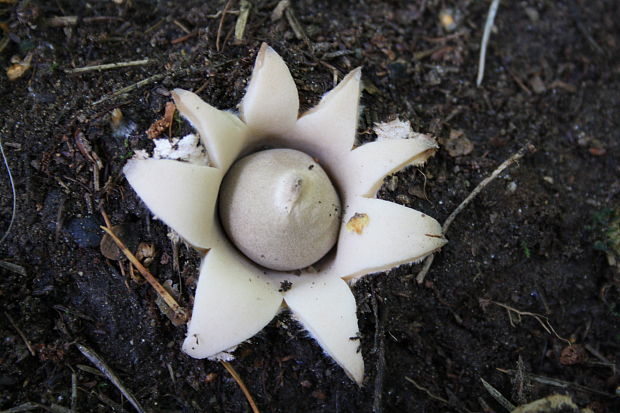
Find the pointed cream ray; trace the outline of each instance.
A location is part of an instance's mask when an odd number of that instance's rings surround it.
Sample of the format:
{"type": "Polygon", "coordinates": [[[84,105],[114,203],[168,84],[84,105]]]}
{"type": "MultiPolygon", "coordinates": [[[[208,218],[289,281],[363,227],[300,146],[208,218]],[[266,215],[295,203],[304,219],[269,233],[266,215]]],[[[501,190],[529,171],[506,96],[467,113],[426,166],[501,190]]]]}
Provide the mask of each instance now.
{"type": "Polygon", "coordinates": [[[293,127],[297,119],[299,108],[299,101],[297,88],[286,64],[273,48],[263,43],[257,56],[251,79],[244,97],[239,106],[241,117],[252,131],[252,139],[256,139],[268,137],[278,137],[288,133],[293,127]]]}
{"type": "Polygon", "coordinates": [[[173,89],[172,96],[178,110],[193,126],[197,131],[215,167],[226,170],[239,155],[246,143],[248,133],[246,125],[234,114],[216,109],[205,102],[195,94],[189,91],[181,89],[173,89]]]}
{"type": "Polygon", "coordinates": [[[357,320],[355,299],[348,285],[341,279],[331,274],[306,274],[299,277],[292,277],[293,284],[291,289],[285,293],[285,302],[299,321],[311,334],[318,342],[325,352],[331,356],[345,371],[349,377],[361,385],[364,374],[364,365],[362,355],[359,351],[360,341],[355,338],[359,332],[357,320]]]}
{"type": "Polygon", "coordinates": [[[358,117],[359,100],[361,89],[361,68],[357,68],[351,72],[332,90],[324,96],[318,105],[308,111],[297,120],[292,134],[286,136],[288,144],[322,160],[330,170],[337,167],[337,159],[352,149],[355,141],[358,117]]]}
{"type": "Polygon", "coordinates": [[[381,187],[384,177],[398,171],[406,166],[423,164],[435,151],[438,147],[435,141],[423,135],[410,139],[386,140],[364,144],[350,152],[344,159],[344,167],[338,169],[342,176],[338,178],[341,186],[347,194],[374,197],[377,191],[381,187]]]}
{"type": "Polygon", "coordinates": [[[260,269],[245,259],[224,239],[208,252],[201,265],[200,274],[194,302],[192,317],[189,323],[187,335],[183,345],[183,351],[194,358],[206,358],[231,348],[252,337],[271,321],[278,311],[282,302],[282,296],[278,291],[279,285],[265,277],[260,269]]]}
{"type": "Polygon", "coordinates": [[[124,168],[124,173],[129,183],[151,211],[191,244],[200,248],[209,248],[212,242],[213,228],[215,217],[215,209],[218,191],[223,174],[220,169],[172,160],[162,160],[149,159],[145,160],[130,160],[124,168]]]}
{"type": "Polygon", "coordinates": [[[443,237],[440,224],[434,219],[416,210],[390,202],[372,198],[356,197],[350,199],[345,208],[333,271],[343,278],[355,278],[371,273],[386,270],[399,265],[418,261],[441,247],[447,242],[443,237]]]}

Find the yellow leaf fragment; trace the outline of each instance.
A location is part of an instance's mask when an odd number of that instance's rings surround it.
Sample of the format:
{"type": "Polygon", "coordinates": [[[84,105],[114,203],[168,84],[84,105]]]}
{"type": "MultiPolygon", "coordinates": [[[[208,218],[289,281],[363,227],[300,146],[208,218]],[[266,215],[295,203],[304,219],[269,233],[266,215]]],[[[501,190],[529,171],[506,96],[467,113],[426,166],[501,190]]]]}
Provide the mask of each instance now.
{"type": "Polygon", "coordinates": [[[24,59],[20,61],[19,58],[15,59],[12,65],[6,70],[7,76],[11,81],[18,79],[24,75],[24,74],[31,66],[32,57],[34,56],[30,52],[24,59]]]}
{"type": "Polygon", "coordinates": [[[349,220],[346,225],[346,229],[351,232],[355,232],[360,236],[363,232],[364,228],[369,224],[369,216],[365,213],[355,213],[349,220]]]}

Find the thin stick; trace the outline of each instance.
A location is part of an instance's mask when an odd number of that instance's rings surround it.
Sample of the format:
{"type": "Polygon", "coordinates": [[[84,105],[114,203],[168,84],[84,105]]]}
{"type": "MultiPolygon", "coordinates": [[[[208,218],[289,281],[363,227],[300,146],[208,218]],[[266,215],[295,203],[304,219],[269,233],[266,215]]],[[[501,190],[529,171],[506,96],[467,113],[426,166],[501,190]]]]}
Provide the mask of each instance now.
{"type": "MultiPolygon", "coordinates": [[[[535,149],[534,145],[528,144],[523,147],[497,167],[491,174],[477,185],[474,189],[448,217],[442,226],[442,232],[445,235],[451,224],[460,212],[492,181],[498,177],[504,170],[523,157],[528,151],[532,153],[535,149]]],[[[419,284],[423,283],[425,277],[431,266],[434,259],[434,254],[427,256],[422,269],[418,274],[416,278],[417,283],[419,284]]]]}
{"type": "MultiPolygon", "coordinates": [[[[580,391],[588,392],[612,398],[617,397],[617,395],[612,394],[593,388],[588,387],[575,383],[553,378],[524,372],[523,375],[526,378],[535,381],[539,383],[558,387],[563,388],[573,388],[580,391]]],[[[511,369],[507,369],[495,368],[500,372],[513,376],[517,374],[517,372],[511,369]]]]}
{"type": "Polygon", "coordinates": [[[233,367],[227,362],[222,360],[221,363],[237,383],[241,389],[249,403],[253,413],[260,413],[260,412],[253,398],[242,379],[233,367]]]}
{"type": "Polygon", "coordinates": [[[100,212],[104,220],[105,224],[108,229],[112,230],[112,224],[108,215],[103,208],[102,206],[100,209],[100,212]]]}
{"type": "Polygon", "coordinates": [[[80,343],[76,343],[76,346],[81,353],[103,373],[128,400],[133,407],[140,413],[144,413],[144,410],[131,391],[124,386],[120,379],[116,376],[112,370],[105,362],[95,351],[80,343]]]}
{"type": "Polygon", "coordinates": [[[28,349],[32,356],[35,356],[36,354],[31,344],[25,335],[17,325],[12,318],[7,312],[4,312],[4,314],[9,321],[10,323],[13,327],[18,333],[26,345],[28,349]]]}
{"type": "Polygon", "coordinates": [[[118,96],[135,90],[145,86],[152,83],[157,82],[163,79],[168,76],[173,76],[188,74],[192,73],[194,71],[191,69],[183,69],[176,72],[171,73],[167,73],[157,74],[142,80],[138,82],[118,90],[109,95],[105,96],[91,104],[94,106],[98,105],[108,100],[118,96]]]}
{"type": "Polygon", "coordinates": [[[216,37],[216,51],[220,52],[220,42],[221,34],[225,17],[230,6],[232,0],[228,0],[225,6],[224,7],[220,21],[218,27],[216,37]]]}
{"type": "Polygon", "coordinates": [[[121,250],[123,253],[155,290],[158,294],[170,308],[174,312],[175,320],[181,324],[187,321],[188,316],[186,312],[176,301],[172,296],[142,264],[117,236],[114,233],[111,229],[101,226],[101,227],[113,240],[121,250]]]}
{"type": "Polygon", "coordinates": [[[501,0],[493,0],[490,6],[485,25],[481,44],[480,53],[478,73],[476,82],[477,88],[481,85],[484,75],[486,54],[487,50],[488,43],[494,22],[499,4],[501,0]]]}
{"type": "Polygon", "coordinates": [[[77,412],[78,391],[77,390],[77,376],[75,372],[72,372],[71,379],[72,390],[71,393],[71,411],[75,413],[77,412]]]}
{"type": "Polygon", "coordinates": [[[19,275],[25,276],[28,274],[27,273],[24,267],[16,264],[4,261],[0,261],[0,267],[15,273],[19,275]]]}
{"type": "Polygon", "coordinates": [[[0,413],[16,413],[25,412],[33,410],[42,408],[41,404],[31,402],[27,402],[17,406],[13,407],[2,411],[0,411],[0,413]]]}
{"type": "Polygon", "coordinates": [[[70,69],[65,69],[64,72],[70,74],[81,73],[93,71],[98,71],[128,67],[146,65],[153,62],[153,61],[147,58],[145,59],[123,62],[104,64],[88,66],[78,68],[70,69]]]}
{"type": "Polygon", "coordinates": [[[379,316],[379,305],[374,287],[372,290],[371,302],[373,314],[375,322],[375,327],[374,346],[376,357],[376,374],[375,379],[372,412],[374,413],[378,413],[382,412],[382,403],[383,387],[385,371],[385,341],[384,324],[387,317],[387,309],[384,308],[379,316]]]}
{"type": "Polygon", "coordinates": [[[407,376],[404,376],[405,380],[406,380],[414,385],[418,390],[422,391],[432,398],[443,403],[451,406],[452,404],[447,400],[439,396],[437,396],[431,392],[427,388],[423,387],[420,385],[415,381],[407,376]]]}
{"type": "Polygon", "coordinates": [[[8,227],[0,240],[0,244],[2,244],[9,234],[12,228],[16,215],[16,205],[17,201],[16,196],[16,192],[14,182],[9,164],[5,154],[3,148],[2,138],[0,136],[0,153],[3,159],[4,164],[9,178],[9,183],[11,188],[12,194],[12,207],[11,218],[8,227]]]}

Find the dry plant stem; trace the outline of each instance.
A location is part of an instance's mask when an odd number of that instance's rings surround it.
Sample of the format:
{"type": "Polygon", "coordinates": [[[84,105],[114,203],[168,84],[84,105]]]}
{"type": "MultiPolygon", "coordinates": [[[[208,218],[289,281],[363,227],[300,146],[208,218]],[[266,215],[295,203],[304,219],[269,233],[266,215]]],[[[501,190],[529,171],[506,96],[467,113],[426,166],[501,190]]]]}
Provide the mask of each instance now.
{"type": "Polygon", "coordinates": [[[308,47],[311,52],[313,51],[313,46],[309,38],[304,29],[299,22],[293,10],[289,5],[284,12],[286,18],[297,39],[302,40],[308,47]]]}
{"type": "Polygon", "coordinates": [[[173,77],[186,75],[191,73],[195,70],[189,69],[180,69],[182,70],[175,71],[171,73],[165,73],[157,74],[142,80],[138,82],[118,90],[109,95],[105,96],[98,100],[92,103],[93,107],[125,93],[128,93],[135,90],[145,86],[149,84],[157,82],[169,76],[173,77]]]}
{"type": "Polygon", "coordinates": [[[481,44],[480,53],[478,73],[476,83],[478,87],[481,85],[484,75],[485,66],[486,54],[488,43],[496,15],[500,0],[493,0],[490,6],[485,25],[481,44]]]}
{"type": "Polygon", "coordinates": [[[20,275],[25,276],[28,274],[27,273],[24,267],[16,264],[4,261],[0,261],[0,267],[17,274],[20,275]]]}
{"type": "Polygon", "coordinates": [[[124,413],[127,411],[120,404],[110,399],[102,393],[98,391],[90,391],[81,387],[78,389],[84,392],[99,399],[103,403],[109,407],[114,412],[124,413]]]}
{"type": "Polygon", "coordinates": [[[4,152],[2,139],[0,136],[0,153],[2,157],[7,172],[12,193],[12,207],[11,218],[8,227],[0,240],[0,244],[2,244],[9,234],[12,228],[15,219],[16,213],[16,192],[12,175],[11,170],[4,152]]]}
{"type": "Polygon", "coordinates": [[[107,233],[108,233],[123,253],[155,290],[175,314],[175,319],[181,322],[187,321],[187,313],[155,278],[129,250],[121,240],[115,235],[113,231],[106,227],[100,227],[107,233]]]}
{"type": "Polygon", "coordinates": [[[220,52],[220,44],[221,34],[225,17],[229,8],[231,4],[231,0],[228,0],[222,12],[222,14],[218,27],[216,37],[216,51],[220,52]]]}
{"type": "Polygon", "coordinates": [[[78,391],[77,390],[77,376],[75,372],[72,372],[71,379],[71,411],[73,412],[77,412],[78,391]]]}
{"type": "Polygon", "coordinates": [[[221,363],[237,383],[244,394],[249,403],[253,413],[261,413],[257,406],[253,398],[242,379],[236,371],[231,364],[225,361],[220,361],[221,363]]]}
{"type": "Polygon", "coordinates": [[[7,312],[4,312],[4,314],[9,321],[10,323],[13,327],[18,333],[26,345],[29,351],[32,356],[35,356],[36,354],[31,344],[25,335],[17,325],[12,318],[7,312]]]}
{"type": "MultiPolygon", "coordinates": [[[[442,231],[445,236],[451,224],[461,211],[492,181],[498,177],[505,169],[523,157],[528,151],[532,153],[535,149],[534,145],[528,144],[520,149],[496,168],[488,177],[481,181],[459,206],[451,213],[442,226],[442,231]]],[[[418,274],[416,278],[417,283],[419,284],[423,283],[424,279],[432,264],[434,259],[434,253],[426,258],[422,269],[418,274]]]]}
{"type": "Polygon", "coordinates": [[[41,408],[39,404],[31,402],[27,402],[17,406],[4,410],[0,411],[0,413],[14,413],[25,412],[41,408]]]}
{"type": "Polygon", "coordinates": [[[481,377],[480,379],[484,387],[491,396],[500,404],[509,411],[513,411],[516,407],[507,399],[494,387],[481,377]]]}
{"type": "Polygon", "coordinates": [[[375,321],[375,329],[374,346],[377,359],[376,364],[376,373],[374,387],[373,405],[372,409],[373,413],[380,413],[382,410],[382,400],[385,364],[385,344],[384,337],[385,335],[383,326],[387,318],[387,310],[380,311],[377,297],[373,287],[372,296],[372,308],[375,321]]]}
{"type": "Polygon", "coordinates": [[[522,316],[530,316],[536,319],[543,328],[550,334],[555,335],[559,339],[567,343],[567,345],[571,345],[571,342],[569,340],[562,337],[557,333],[550,323],[547,317],[539,314],[523,311],[518,310],[505,304],[493,301],[489,301],[489,302],[497,305],[504,308],[508,311],[511,325],[514,327],[514,323],[512,322],[512,318],[511,313],[515,313],[519,318],[522,316]]]}
{"type": "Polygon", "coordinates": [[[99,71],[113,69],[128,67],[146,65],[152,62],[151,60],[147,59],[137,60],[131,61],[105,64],[89,66],[71,69],[65,69],[64,72],[68,74],[72,74],[88,72],[93,71],[99,71]]]}
{"type": "MultiPolygon", "coordinates": [[[[600,395],[611,398],[619,397],[616,395],[612,394],[593,388],[592,388],[575,383],[566,381],[544,376],[524,372],[523,375],[525,378],[539,383],[553,386],[563,388],[572,388],[576,390],[587,392],[600,395]]],[[[507,374],[511,376],[514,376],[518,373],[514,370],[510,369],[505,369],[497,368],[498,371],[507,374]]]]}
{"type": "Polygon", "coordinates": [[[80,352],[100,370],[128,400],[135,409],[140,413],[144,413],[144,410],[131,391],[125,387],[118,377],[114,373],[101,357],[93,350],[82,344],[76,343],[76,346],[80,352]]]}
{"type": "Polygon", "coordinates": [[[446,404],[450,405],[449,401],[439,396],[437,396],[431,392],[427,388],[423,387],[420,385],[415,381],[407,376],[404,376],[405,380],[413,384],[418,390],[422,391],[427,394],[431,398],[446,404]]]}

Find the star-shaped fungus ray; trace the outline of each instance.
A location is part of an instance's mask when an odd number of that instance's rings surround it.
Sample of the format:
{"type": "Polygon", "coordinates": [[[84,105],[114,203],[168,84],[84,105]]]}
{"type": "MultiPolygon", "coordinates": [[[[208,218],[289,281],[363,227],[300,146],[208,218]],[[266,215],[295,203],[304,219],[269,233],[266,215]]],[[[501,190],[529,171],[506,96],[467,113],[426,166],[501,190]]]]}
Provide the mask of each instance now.
{"type": "Polygon", "coordinates": [[[214,166],[226,171],[247,143],[248,127],[234,114],[214,108],[192,92],[181,89],[176,89],[171,92],[177,108],[184,118],[188,120],[197,131],[203,144],[206,148],[214,166]]]}
{"type": "Polygon", "coordinates": [[[294,130],[290,136],[290,142],[295,144],[299,148],[307,153],[320,159],[322,166],[332,174],[332,178],[339,182],[339,162],[342,156],[350,152],[354,145],[359,114],[359,100],[361,89],[361,68],[357,68],[351,72],[332,90],[326,94],[316,106],[305,113],[297,120],[294,130]]]}
{"type": "Polygon", "coordinates": [[[136,192],[154,214],[172,228],[183,238],[195,247],[205,249],[210,248],[213,242],[213,227],[215,220],[215,209],[218,191],[223,175],[223,170],[202,165],[196,165],[172,160],[154,159],[134,159],[129,161],[124,168],[125,177],[136,192]]]}
{"type": "Polygon", "coordinates": [[[336,258],[330,271],[344,278],[356,278],[367,274],[386,270],[402,264],[416,262],[438,249],[447,242],[443,237],[440,224],[433,218],[419,211],[387,201],[373,198],[358,197],[350,198],[345,208],[337,249],[336,258]]]}
{"type": "Polygon", "coordinates": [[[278,292],[278,282],[264,275],[263,270],[243,257],[223,236],[221,230],[218,229],[219,240],[203,259],[200,270],[200,275],[196,292],[192,317],[189,323],[187,335],[182,348],[189,355],[196,358],[210,357],[233,347],[255,335],[273,319],[282,304],[282,294],[278,292]]]}
{"type": "Polygon", "coordinates": [[[387,140],[367,143],[348,153],[342,161],[339,170],[339,180],[342,186],[342,191],[348,196],[359,195],[369,197],[374,197],[381,186],[385,177],[398,171],[409,165],[423,165],[438,147],[437,143],[424,135],[419,135],[414,138],[408,139],[387,140]]]}
{"type": "Polygon", "coordinates": [[[252,132],[252,137],[254,141],[265,138],[276,138],[290,134],[297,119],[299,108],[298,92],[294,81],[286,64],[278,54],[264,42],[259,51],[246,93],[239,106],[241,119],[248,125],[252,132]]]}
{"type": "Polygon", "coordinates": [[[359,336],[355,299],[347,283],[332,273],[302,275],[300,280],[295,280],[292,288],[284,294],[285,302],[298,320],[304,327],[318,342],[325,352],[335,360],[355,382],[361,385],[364,373],[364,362],[361,354],[359,336]]]}

